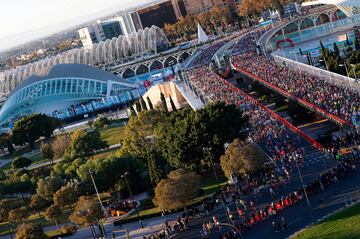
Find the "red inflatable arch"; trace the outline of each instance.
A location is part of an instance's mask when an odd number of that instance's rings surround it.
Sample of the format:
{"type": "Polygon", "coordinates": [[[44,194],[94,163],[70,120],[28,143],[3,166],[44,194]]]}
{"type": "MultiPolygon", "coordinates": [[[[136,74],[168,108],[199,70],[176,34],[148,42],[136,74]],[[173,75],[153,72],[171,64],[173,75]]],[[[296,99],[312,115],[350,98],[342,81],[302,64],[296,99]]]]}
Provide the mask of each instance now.
{"type": "Polygon", "coordinates": [[[289,42],[290,46],[293,47],[295,46],[294,42],[290,39],[288,38],[284,38],[286,39],[278,40],[276,44],[277,49],[279,49],[281,43],[288,42],[289,42]]]}

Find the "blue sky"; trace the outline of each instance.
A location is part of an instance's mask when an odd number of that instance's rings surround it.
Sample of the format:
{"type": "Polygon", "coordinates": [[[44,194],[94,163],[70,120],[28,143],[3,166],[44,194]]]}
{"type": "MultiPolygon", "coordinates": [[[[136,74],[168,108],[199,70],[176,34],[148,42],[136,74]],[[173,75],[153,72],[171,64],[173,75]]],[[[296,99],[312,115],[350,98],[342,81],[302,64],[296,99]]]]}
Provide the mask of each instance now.
{"type": "Polygon", "coordinates": [[[79,23],[72,20],[76,18],[78,22],[82,19],[88,19],[93,13],[95,18],[103,11],[104,15],[109,14],[113,9],[113,12],[140,4],[152,1],[150,0],[0,0],[0,50],[6,48],[10,45],[14,44],[14,42],[27,41],[34,37],[29,32],[40,29],[44,30],[40,32],[36,31],[37,34],[44,34],[48,31],[52,31],[57,29],[46,29],[55,25],[59,28],[70,27],[79,23]],[[28,34],[21,35],[26,32],[28,34]]]}

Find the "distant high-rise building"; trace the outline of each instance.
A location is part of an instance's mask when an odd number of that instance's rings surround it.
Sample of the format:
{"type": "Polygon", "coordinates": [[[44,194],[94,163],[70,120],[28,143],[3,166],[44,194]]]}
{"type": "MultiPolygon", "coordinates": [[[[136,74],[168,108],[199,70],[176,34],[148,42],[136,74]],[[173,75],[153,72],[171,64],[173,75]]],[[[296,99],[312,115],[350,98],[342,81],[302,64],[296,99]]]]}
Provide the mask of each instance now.
{"type": "Polygon", "coordinates": [[[184,0],[185,7],[188,14],[192,16],[193,16],[210,11],[213,7],[218,7],[223,8],[231,6],[231,5],[235,5],[235,0],[194,0],[184,0]]]}
{"type": "Polygon", "coordinates": [[[153,25],[163,28],[166,23],[172,24],[176,23],[181,16],[185,16],[187,13],[185,5],[184,0],[166,0],[159,3],[149,5],[145,7],[137,9],[137,10],[131,13],[131,18],[136,30],[145,29],[143,28],[150,27],[153,25]]]}
{"type": "Polygon", "coordinates": [[[123,16],[119,16],[114,18],[103,21],[98,20],[95,24],[78,30],[79,35],[81,40],[84,47],[91,47],[93,44],[98,43],[107,39],[111,39],[115,37],[119,37],[121,35],[128,36],[134,29],[133,25],[128,20],[128,15],[126,18],[123,16]]]}

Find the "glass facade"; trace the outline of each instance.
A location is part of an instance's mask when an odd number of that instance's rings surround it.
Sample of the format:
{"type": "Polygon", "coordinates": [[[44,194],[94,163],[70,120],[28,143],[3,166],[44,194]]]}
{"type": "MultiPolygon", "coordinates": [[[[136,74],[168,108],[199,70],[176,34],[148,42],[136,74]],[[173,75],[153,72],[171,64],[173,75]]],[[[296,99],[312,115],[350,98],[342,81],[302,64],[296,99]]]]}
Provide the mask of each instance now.
{"type": "Polygon", "coordinates": [[[111,39],[115,37],[116,38],[123,34],[122,30],[121,29],[120,23],[117,21],[118,22],[103,23],[102,26],[104,34],[106,39],[111,39]]]}
{"type": "Polygon", "coordinates": [[[119,82],[97,80],[88,78],[70,77],[63,77],[61,78],[53,78],[39,81],[25,86],[15,91],[9,97],[3,106],[0,111],[0,121],[2,125],[20,118],[24,115],[40,111],[62,119],[74,115],[93,111],[102,107],[106,107],[115,103],[123,103],[130,100],[134,97],[138,97],[142,93],[142,89],[119,82]],[[71,105],[76,105],[70,109],[67,108],[71,105]],[[45,107],[48,112],[45,112],[45,107]]]}

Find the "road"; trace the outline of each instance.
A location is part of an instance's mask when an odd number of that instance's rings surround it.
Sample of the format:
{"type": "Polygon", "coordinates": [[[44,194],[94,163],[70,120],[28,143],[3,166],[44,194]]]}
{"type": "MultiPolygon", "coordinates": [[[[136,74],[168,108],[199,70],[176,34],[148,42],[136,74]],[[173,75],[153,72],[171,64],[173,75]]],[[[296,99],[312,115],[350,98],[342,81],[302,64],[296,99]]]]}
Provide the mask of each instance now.
{"type": "MultiPolygon", "coordinates": [[[[313,219],[311,218],[310,210],[307,206],[305,199],[294,205],[279,212],[279,216],[285,218],[289,225],[289,231],[278,233],[274,232],[271,224],[272,218],[253,226],[253,228],[247,231],[244,238],[249,239],[257,239],[261,238],[272,239],[277,239],[286,238],[290,235],[320,218],[344,206],[345,206],[345,198],[351,194],[352,200],[355,201],[360,199],[360,184],[359,186],[360,175],[359,170],[357,173],[340,181],[339,184],[331,185],[322,192],[310,197],[310,202],[313,219]],[[318,204],[320,198],[326,199],[324,207],[320,208],[318,204]]],[[[305,162],[301,167],[305,185],[309,184],[323,172],[335,166],[336,163],[331,156],[327,156],[315,151],[311,151],[310,147],[305,162]]],[[[199,219],[191,222],[187,231],[182,232],[175,237],[177,239],[191,239],[200,238],[200,231],[203,223],[211,221],[212,216],[216,216],[222,223],[226,222],[226,217],[222,208],[220,207],[207,217],[199,219]]],[[[299,176],[294,169],[290,181],[279,190],[277,192],[277,198],[271,200],[270,196],[265,196],[256,203],[256,208],[260,209],[269,204],[276,199],[280,199],[282,195],[285,195],[292,191],[296,190],[300,185],[299,176]]],[[[231,203],[230,208],[237,218],[235,205],[231,203]]],[[[213,232],[211,239],[218,239],[218,232],[213,232]]],[[[246,200],[254,200],[252,196],[246,200]]],[[[222,232],[227,230],[225,227],[222,232]]]]}

